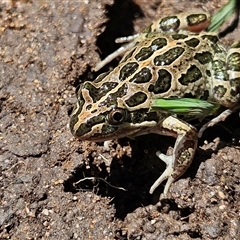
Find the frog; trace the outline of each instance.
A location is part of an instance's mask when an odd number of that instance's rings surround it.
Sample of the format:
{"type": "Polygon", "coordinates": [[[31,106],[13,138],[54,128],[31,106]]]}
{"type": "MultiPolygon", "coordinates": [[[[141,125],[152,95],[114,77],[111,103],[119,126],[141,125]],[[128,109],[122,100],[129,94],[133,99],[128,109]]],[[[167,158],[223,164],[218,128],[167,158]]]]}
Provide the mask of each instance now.
{"type": "MultiPolygon", "coordinates": [[[[71,114],[69,126],[73,135],[83,141],[101,142],[125,137],[134,138],[138,136],[152,133],[177,138],[171,155],[166,155],[157,150],[156,155],[166,164],[166,168],[149,190],[151,195],[166,179],[163,194],[166,196],[172,183],[184,174],[192,162],[198,145],[198,132],[195,126],[190,124],[188,116],[172,112],[160,107],[152,108],[154,100],[159,99],[169,100],[174,99],[196,99],[218,105],[226,109],[215,118],[201,130],[201,134],[208,127],[224,119],[229,115],[239,106],[240,96],[240,41],[236,42],[227,50],[220,41],[217,33],[205,31],[211,20],[211,14],[199,11],[188,13],[181,13],[161,18],[156,20],[142,32],[131,37],[119,39],[119,42],[129,42],[97,65],[95,69],[97,71],[114,58],[124,53],[123,57],[117,66],[111,70],[101,74],[93,81],[86,81],[81,84],[77,92],[77,103],[71,114]]],[[[201,116],[196,114],[196,118],[205,118],[208,114],[201,116]]],[[[208,113],[214,114],[215,110],[208,113]]]]}

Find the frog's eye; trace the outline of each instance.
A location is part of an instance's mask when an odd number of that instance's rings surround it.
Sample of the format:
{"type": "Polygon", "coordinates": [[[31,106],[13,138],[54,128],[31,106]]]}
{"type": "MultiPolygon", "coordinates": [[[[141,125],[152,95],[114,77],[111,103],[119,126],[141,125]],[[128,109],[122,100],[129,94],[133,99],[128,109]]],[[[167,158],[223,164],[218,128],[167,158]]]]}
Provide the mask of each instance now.
{"type": "Polygon", "coordinates": [[[112,109],[109,113],[107,117],[107,122],[108,120],[109,124],[114,125],[118,125],[123,123],[126,119],[126,115],[127,115],[125,110],[120,108],[114,108],[116,109],[112,109]]]}

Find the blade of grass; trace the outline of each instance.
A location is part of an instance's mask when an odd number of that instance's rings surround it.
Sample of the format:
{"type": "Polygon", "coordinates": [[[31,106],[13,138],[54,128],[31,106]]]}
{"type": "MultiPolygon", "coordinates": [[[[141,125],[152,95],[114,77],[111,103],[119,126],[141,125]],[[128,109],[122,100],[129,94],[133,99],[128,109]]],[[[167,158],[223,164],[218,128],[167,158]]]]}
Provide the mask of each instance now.
{"type": "Polygon", "coordinates": [[[230,1],[212,17],[211,22],[207,30],[209,32],[213,32],[218,30],[221,26],[227,19],[228,18],[232,15],[233,15],[236,10],[238,0],[228,0],[230,1]]]}
{"type": "Polygon", "coordinates": [[[169,99],[155,98],[157,99],[152,99],[151,110],[152,111],[163,111],[178,114],[190,116],[196,115],[199,116],[204,116],[213,114],[219,107],[220,105],[215,103],[211,103],[207,101],[198,99],[190,98],[177,98],[169,99]]]}

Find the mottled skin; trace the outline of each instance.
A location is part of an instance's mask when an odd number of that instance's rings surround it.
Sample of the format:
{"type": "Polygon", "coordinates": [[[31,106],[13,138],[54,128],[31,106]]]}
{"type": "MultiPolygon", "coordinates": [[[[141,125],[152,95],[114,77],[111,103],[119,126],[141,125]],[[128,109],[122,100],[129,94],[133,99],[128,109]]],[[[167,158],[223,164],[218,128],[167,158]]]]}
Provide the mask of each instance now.
{"type": "MultiPolygon", "coordinates": [[[[78,102],[71,116],[70,125],[71,132],[81,140],[102,141],[124,137],[132,137],[152,133],[176,137],[176,140],[172,156],[167,156],[157,151],[157,156],[166,163],[167,168],[150,189],[150,194],[167,178],[167,183],[164,189],[164,195],[168,192],[171,183],[183,174],[191,163],[197,147],[198,137],[196,129],[185,121],[186,119],[167,111],[152,109],[153,99],[190,98],[202,99],[212,103],[216,103],[230,109],[234,109],[238,104],[239,100],[240,72],[240,43],[235,43],[227,53],[215,33],[198,33],[206,28],[211,20],[206,13],[196,13],[192,14],[181,14],[157,20],[140,34],[136,35],[131,43],[126,46],[126,52],[118,66],[110,72],[102,74],[93,82],[85,81],[77,92],[78,102]]],[[[117,52],[107,59],[104,64],[121,53],[117,52]]]]}

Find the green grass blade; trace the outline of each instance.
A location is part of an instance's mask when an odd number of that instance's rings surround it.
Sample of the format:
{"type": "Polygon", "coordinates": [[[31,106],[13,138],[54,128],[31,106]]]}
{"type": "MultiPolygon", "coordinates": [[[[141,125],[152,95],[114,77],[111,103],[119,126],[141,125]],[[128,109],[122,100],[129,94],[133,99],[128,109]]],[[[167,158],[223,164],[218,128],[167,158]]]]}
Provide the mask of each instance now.
{"type": "Polygon", "coordinates": [[[170,99],[166,99],[158,98],[159,99],[154,99],[152,100],[151,111],[160,111],[183,115],[192,116],[196,115],[197,116],[203,116],[212,115],[220,106],[219,104],[211,103],[207,101],[198,99],[190,98],[181,98],[177,99],[177,98],[170,99]]]}
{"type": "Polygon", "coordinates": [[[222,9],[221,9],[212,17],[211,22],[207,30],[208,32],[212,32],[217,31],[226,20],[228,18],[232,15],[233,15],[236,10],[238,0],[229,0],[229,2],[225,5],[224,5],[222,9]]]}

